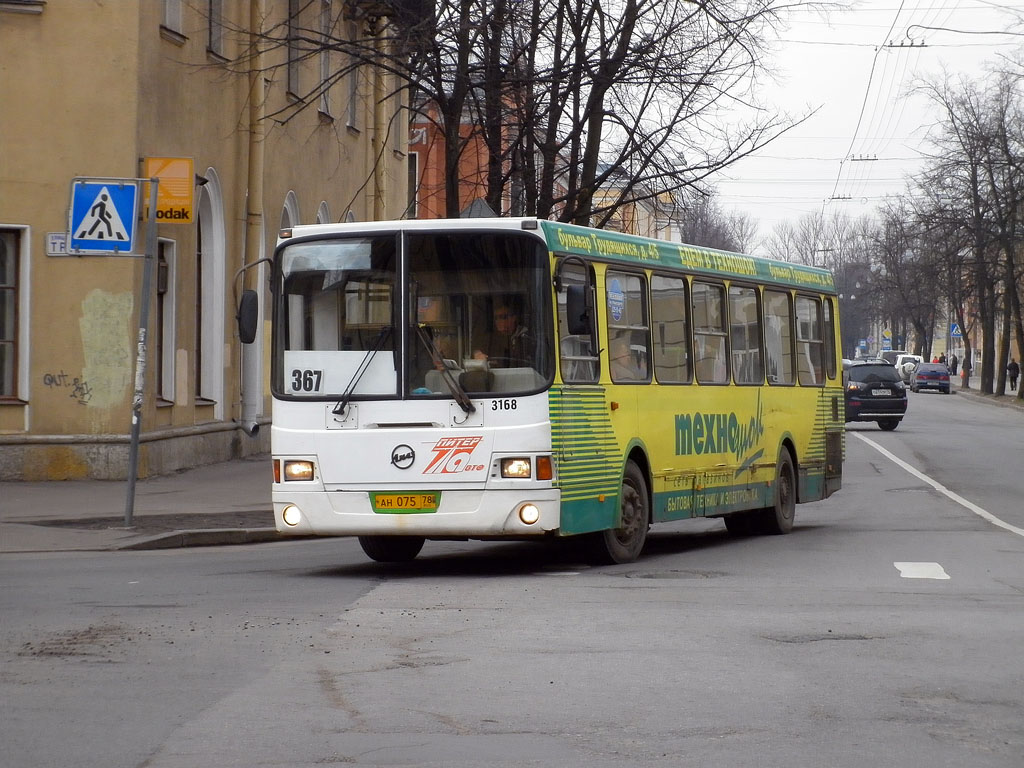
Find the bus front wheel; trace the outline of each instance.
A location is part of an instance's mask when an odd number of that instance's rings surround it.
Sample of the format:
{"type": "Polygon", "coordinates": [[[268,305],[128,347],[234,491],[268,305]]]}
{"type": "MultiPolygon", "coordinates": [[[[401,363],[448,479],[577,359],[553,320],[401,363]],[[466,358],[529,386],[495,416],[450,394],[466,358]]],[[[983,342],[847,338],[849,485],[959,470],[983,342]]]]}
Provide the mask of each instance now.
{"type": "Polygon", "coordinates": [[[365,554],[373,560],[380,562],[405,562],[413,560],[420,553],[425,541],[424,537],[408,536],[359,536],[358,540],[365,554]]]}
{"type": "Polygon", "coordinates": [[[602,564],[624,564],[634,562],[639,556],[645,544],[650,521],[650,499],[644,474],[634,462],[628,461],[625,468],[620,496],[620,521],[618,527],[589,535],[589,550],[591,562],[602,564]]]}
{"type": "Polygon", "coordinates": [[[784,447],[780,452],[779,458],[777,463],[773,505],[759,511],[757,523],[760,533],[769,534],[787,534],[792,530],[795,516],[796,492],[796,481],[792,460],[788,451],[784,447]]]}

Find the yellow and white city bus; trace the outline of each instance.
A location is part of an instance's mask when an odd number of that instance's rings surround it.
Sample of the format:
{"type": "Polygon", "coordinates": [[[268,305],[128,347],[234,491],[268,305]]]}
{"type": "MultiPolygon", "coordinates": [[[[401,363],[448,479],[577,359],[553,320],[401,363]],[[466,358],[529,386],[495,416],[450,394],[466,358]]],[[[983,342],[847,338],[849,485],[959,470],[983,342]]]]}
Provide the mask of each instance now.
{"type": "MultiPolygon", "coordinates": [[[[367,556],[383,562],[414,559],[427,539],[517,539],[581,536],[594,561],[626,563],[639,557],[651,524],[691,517],[720,517],[733,534],[786,533],[793,527],[795,504],[826,498],[840,488],[845,434],[836,293],[830,272],[816,268],[536,219],[497,218],[374,222],[302,226],[283,231],[272,260],[272,420],[273,502],[278,532],[295,535],[357,536],[367,556]]],[[[255,328],[251,294],[242,301],[240,328],[255,328]]]]}

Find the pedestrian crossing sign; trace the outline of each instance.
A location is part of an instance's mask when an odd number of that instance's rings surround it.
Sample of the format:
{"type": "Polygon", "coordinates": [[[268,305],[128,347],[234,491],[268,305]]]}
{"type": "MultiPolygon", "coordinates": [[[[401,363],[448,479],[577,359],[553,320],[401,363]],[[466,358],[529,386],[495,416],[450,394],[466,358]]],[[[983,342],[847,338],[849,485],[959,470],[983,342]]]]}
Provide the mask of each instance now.
{"type": "Polygon", "coordinates": [[[69,223],[68,251],[72,254],[106,255],[129,254],[133,253],[138,209],[138,181],[134,179],[96,179],[74,178],[72,182],[72,190],[69,223]]]}

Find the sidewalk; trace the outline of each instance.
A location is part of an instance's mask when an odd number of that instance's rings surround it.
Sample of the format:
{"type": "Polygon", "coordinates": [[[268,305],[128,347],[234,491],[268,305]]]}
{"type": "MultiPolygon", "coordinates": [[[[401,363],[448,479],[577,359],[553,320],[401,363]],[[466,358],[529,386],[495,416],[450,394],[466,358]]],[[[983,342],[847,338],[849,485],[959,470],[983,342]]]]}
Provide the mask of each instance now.
{"type": "Polygon", "coordinates": [[[1018,391],[1008,391],[1009,383],[1007,382],[1007,392],[1002,395],[995,395],[983,394],[980,390],[981,379],[980,375],[973,375],[970,379],[968,390],[964,390],[961,385],[961,377],[957,376],[951,376],[951,392],[971,399],[978,402],[984,402],[997,406],[1018,409],[1024,412],[1024,400],[1018,399],[1019,390],[1024,386],[1024,382],[1018,380],[1018,391]]]}
{"type": "MultiPolygon", "coordinates": [[[[0,553],[121,550],[246,543],[277,540],[271,501],[271,468],[268,454],[201,467],[171,475],[140,480],[136,485],[132,528],[124,528],[128,483],[124,481],[61,481],[25,483],[0,483],[0,553]]],[[[1000,396],[984,395],[978,389],[981,377],[973,377],[970,389],[962,390],[957,377],[952,390],[957,396],[993,406],[1017,409],[1024,415],[1024,403],[1012,393],[1000,396]]]]}
{"type": "Polygon", "coordinates": [[[150,549],[276,540],[271,495],[272,473],[268,454],[199,467],[171,475],[139,480],[135,487],[132,528],[124,528],[128,481],[100,481],[0,482],[0,553],[150,549]]]}

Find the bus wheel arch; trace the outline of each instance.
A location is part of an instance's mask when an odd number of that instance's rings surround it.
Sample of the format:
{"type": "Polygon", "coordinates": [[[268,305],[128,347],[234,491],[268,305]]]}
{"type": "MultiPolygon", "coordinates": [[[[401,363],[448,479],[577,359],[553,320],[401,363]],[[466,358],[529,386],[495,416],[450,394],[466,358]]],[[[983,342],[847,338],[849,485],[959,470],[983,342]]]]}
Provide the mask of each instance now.
{"type": "Polygon", "coordinates": [[[588,534],[587,547],[588,560],[597,564],[627,564],[635,561],[643,550],[652,518],[651,488],[646,458],[641,452],[633,451],[624,466],[620,495],[620,515],[618,527],[588,534]]]}
{"type": "Polygon", "coordinates": [[[774,535],[791,533],[795,517],[795,508],[798,498],[797,465],[792,445],[787,439],[780,448],[776,465],[772,506],[771,505],[756,512],[756,525],[759,533],[774,535]]]}

